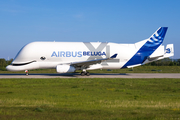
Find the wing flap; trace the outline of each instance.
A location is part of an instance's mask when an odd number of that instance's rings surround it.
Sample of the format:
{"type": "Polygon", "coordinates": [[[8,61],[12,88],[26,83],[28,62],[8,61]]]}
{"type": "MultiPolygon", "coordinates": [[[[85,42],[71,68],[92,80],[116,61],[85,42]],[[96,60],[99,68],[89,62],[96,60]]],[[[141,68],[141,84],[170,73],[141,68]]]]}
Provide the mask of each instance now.
{"type": "Polygon", "coordinates": [[[112,55],[110,58],[99,59],[84,61],[76,62],[72,62],[71,65],[77,67],[81,67],[82,66],[87,68],[91,65],[103,62],[104,61],[113,59],[117,57],[117,54],[112,55]]]}

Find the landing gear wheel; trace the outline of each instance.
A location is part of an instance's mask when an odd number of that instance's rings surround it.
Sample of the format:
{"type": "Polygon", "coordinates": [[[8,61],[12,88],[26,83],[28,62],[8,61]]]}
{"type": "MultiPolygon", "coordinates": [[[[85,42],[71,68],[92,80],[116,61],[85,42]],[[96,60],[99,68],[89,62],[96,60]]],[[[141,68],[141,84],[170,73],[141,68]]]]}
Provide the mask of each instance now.
{"type": "Polygon", "coordinates": [[[81,72],[81,76],[84,76],[85,74],[85,72],[81,72]]]}
{"type": "Polygon", "coordinates": [[[91,74],[88,72],[85,74],[88,76],[91,74]]]}
{"type": "Polygon", "coordinates": [[[26,76],[28,76],[29,75],[28,70],[25,70],[26,76]]]}

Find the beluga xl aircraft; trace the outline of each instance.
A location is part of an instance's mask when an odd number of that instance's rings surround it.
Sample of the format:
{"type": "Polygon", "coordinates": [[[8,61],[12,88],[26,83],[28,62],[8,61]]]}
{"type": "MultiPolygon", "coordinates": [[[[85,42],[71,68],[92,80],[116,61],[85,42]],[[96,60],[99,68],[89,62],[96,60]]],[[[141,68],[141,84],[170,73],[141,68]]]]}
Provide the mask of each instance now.
{"type": "Polygon", "coordinates": [[[87,75],[88,76],[91,74],[86,70],[103,69],[115,69],[130,68],[138,66],[154,61],[169,57],[174,56],[174,51],[173,44],[168,44],[165,49],[162,44],[165,37],[166,32],[168,28],[166,27],[161,27],[153,34],[147,39],[141,41],[133,44],[122,44],[106,42],[33,42],[26,45],[20,50],[15,58],[11,64],[6,67],[8,71],[26,71],[28,76],[28,70],[37,69],[50,69],[54,68],[59,73],[67,73],[74,72],[77,70],[81,70],[81,76],[87,75]]]}

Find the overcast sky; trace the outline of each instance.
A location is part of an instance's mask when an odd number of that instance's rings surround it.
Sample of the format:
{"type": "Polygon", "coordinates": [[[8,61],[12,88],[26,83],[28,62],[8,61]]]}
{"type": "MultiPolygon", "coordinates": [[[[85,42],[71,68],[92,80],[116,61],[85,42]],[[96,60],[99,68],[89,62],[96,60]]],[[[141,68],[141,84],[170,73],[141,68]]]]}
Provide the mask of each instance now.
{"type": "Polygon", "coordinates": [[[28,43],[36,41],[47,41],[88,42],[94,42],[98,41],[103,42],[128,43],[134,43],[145,39],[149,37],[161,26],[168,27],[168,30],[163,44],[173,43],[175,48],[175,54],[174,58],[180,58],[180,52],[179,48],[180,44],[180,0],[0,0],[0,58],[14,58],[18,52],[22,47],[28,43]]]}

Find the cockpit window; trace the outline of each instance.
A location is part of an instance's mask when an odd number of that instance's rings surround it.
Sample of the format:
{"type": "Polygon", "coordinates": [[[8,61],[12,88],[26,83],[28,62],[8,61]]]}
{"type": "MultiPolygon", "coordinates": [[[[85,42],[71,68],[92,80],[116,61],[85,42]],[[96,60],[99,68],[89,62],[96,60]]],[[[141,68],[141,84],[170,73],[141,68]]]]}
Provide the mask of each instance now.
{"type": "Polygon", "coordinates": [[[22,47],[19,51],[15,57],[13,61],[15,60],[22,50],[26,45],[22,47]]]}

